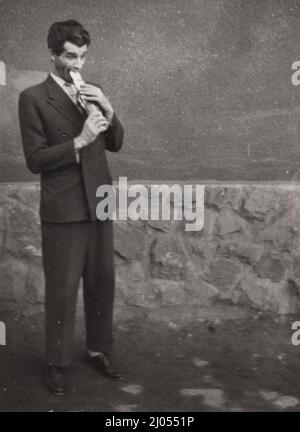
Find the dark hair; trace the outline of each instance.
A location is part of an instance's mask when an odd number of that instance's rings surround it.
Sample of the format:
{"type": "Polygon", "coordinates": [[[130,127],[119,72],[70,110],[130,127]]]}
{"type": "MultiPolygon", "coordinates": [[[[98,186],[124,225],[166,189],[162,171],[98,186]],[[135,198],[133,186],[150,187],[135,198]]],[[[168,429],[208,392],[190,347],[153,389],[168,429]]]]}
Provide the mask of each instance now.
{"type": "Polygon", "coordinates": [[[80,47],[86,44],[88,46],[90,43],[90,36],[87,30],[78,22],[74,20],[66,20],[68,21],[63,21],[52,24],[49,30],[47,41],[48,43],[48,48],[53,50],[54,54],[59,55],[63,52],[64,48],[63,47],[65,42],[70,42],[80,47]]]}

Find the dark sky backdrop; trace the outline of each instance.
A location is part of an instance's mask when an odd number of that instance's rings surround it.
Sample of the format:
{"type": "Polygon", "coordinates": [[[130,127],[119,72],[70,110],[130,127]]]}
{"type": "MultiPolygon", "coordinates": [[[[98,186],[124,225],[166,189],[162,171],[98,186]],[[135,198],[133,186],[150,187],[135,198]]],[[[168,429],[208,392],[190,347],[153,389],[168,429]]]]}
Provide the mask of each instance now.
{"type": "Polygon", "coordinates": [[[0,5],[0,59],[7,64],[7,86],[0,86],[1,119],[0,155],[0,181],[33,180],[38,178],[29,174],[24,164],[20,140],[17,112],[18,93],[24,88],[43,80],[50,64],[46,41],[49,26],[55,21],[71,18],[77,19],[87,27],[93,38],[84,77],[102,84],[126,129],[126,140],[123,150],[118,154],[108,156],[114,177],[126,174],[130,180],[137,179],[201,180],[205,179],[236,180],[289,179],[299,164],[299,118],[300,112],[299,97],[300,87],[291,85],[292,63],[300,58],[300,2],[294,0],[45,0],[1,0],[0,5]]]}

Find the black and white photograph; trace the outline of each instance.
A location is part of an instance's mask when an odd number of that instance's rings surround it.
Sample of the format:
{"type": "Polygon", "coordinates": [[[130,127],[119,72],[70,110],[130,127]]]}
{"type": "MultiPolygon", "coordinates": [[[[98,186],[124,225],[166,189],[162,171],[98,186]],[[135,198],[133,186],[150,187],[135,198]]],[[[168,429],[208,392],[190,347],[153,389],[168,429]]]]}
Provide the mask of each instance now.
{"type": "Polygon", "coordinates": [[[300,0],[0,0],[0,412],[104,412],[103,428],[130,430],[180,428],[187,430],[200,427],[199,414],[210,412],[300,412],[300,0]]]}

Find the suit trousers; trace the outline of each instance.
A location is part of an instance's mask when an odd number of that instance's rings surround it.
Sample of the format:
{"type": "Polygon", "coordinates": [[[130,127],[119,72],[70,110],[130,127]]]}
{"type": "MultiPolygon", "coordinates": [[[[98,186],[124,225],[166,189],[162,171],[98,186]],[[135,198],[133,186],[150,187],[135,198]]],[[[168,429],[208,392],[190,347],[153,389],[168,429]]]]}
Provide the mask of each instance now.
{"type": "Polygon", "coordinates": [[[43,264],[45,279],[45,316],[46,352],[48,361],[59,367],[67,366],[71,361],[72,357],[75,321],[75,314],[79,284],[81,276],[83,280],[83,293],[85,317],[87,348],[97,352],[111,353],[112,347],[112,325],[115,284],[113,235],[113,224],[112,220],[100,221],[87,221],[60,223],[41,222],[43,264]]]}

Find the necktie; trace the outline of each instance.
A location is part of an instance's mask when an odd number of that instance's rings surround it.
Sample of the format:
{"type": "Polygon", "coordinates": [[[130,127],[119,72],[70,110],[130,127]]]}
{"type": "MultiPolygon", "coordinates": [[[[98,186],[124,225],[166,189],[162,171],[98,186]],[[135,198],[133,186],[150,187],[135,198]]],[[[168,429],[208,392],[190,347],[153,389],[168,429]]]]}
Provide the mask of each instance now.
{"type": "Polygon", "coordinates": [[[85,105],[84,101],[79,93],[79,91],[75,88],[74,84],[68,83],[66,82],[64,85],[69,95],[74,103],[77,107],[81,113],[81,114],[85,114],[85,105]]]}

